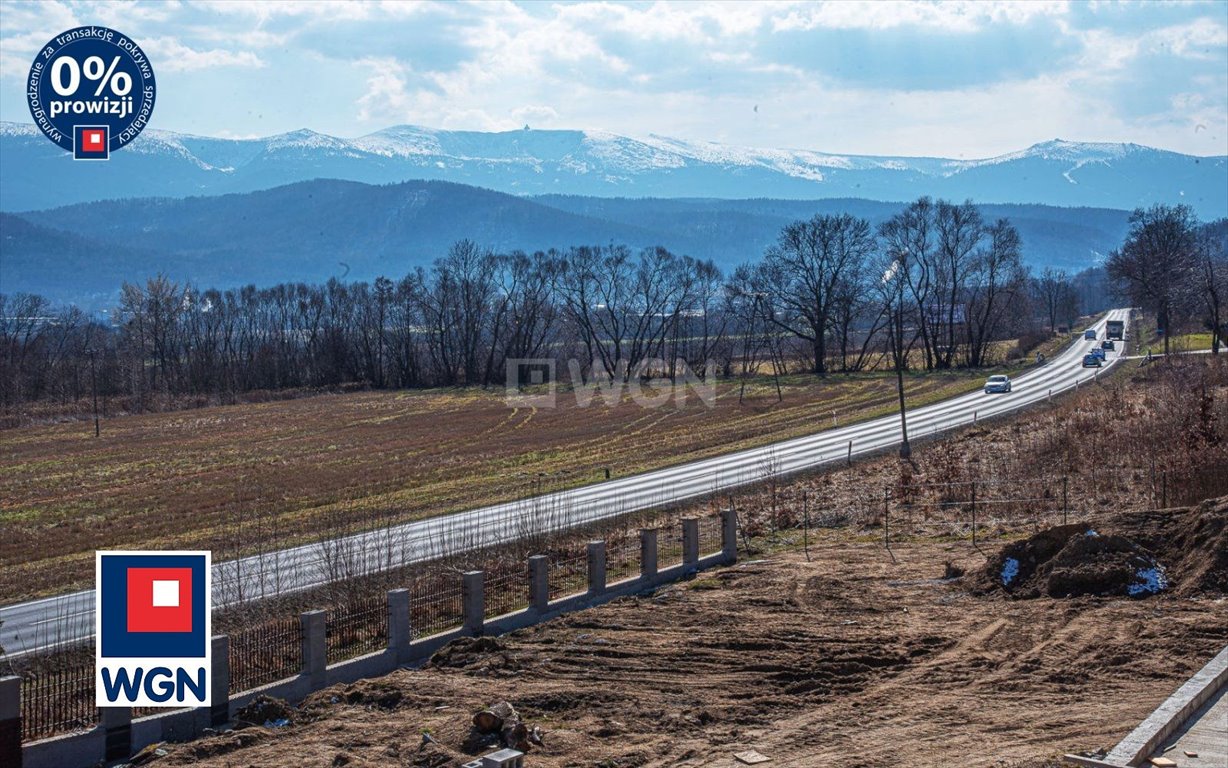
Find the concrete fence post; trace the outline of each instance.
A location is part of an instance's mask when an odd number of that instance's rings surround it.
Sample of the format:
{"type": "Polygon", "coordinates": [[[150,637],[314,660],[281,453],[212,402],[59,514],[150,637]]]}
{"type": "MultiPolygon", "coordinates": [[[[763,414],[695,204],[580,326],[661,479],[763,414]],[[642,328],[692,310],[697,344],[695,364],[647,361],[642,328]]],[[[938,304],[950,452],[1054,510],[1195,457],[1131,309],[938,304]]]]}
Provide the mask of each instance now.
{"type": "Polygon", "coordinates": [[[654,528],[640,529],[641,549],[641,578],[650,579],[656,576],[658,569],[658,529],[654,528]]]}
{"type": "Polygon", "coordinates": [[[699,518],[682,518],[683,563],[688,569],[697,566],[699,558],[699,518]]]}
{"type": "Polygon", "coordinates": [[[99,712],[100,725],[104,733],[104,761],[109,762],[127,759],[131,754],[132,741],[131,734],[132,711],[131,707],[100,707],[99,712]]]}
{"type": "Polygon", "coordinates": [[[410,593],[408,589],[402,588],[387,591],[388,627],[388,652],[398,661],[408,658],[412,635],[410,611],[410,593]]]}
{"type": "Polygon", "coordinates": [[[588,594],[595,595],[604,592],[606,587],[606,573],[607,569],[606,554],[606,541],[590,541],[587,546],[588,586],[588,594]]]}
{"type": "Polygon", "coordinates": [[[225,635],[211,637],[211,665],[212,669],[211,686],[211,704],[209,708],[209,723],[211,727],[222,726],[230,721],[229,705],[230,683],[229,638],[225,635]]]}
{"type": "Polygon", "coordinates": [[[729,563],[736,562],[738,549],[737,534],[737,517],[735,508],[731,507],[721,510],[722,524],[721,532],[722,540],[722,549],[723,559],[729,563]]]}
{"type": "Polygon", "coordinates": [[[20,704],[21,686],[21,678],[17,676],[0,677],[0,765],[11,765],[15,768],[21,768],[22,763],[21,740],[21,708],[20,704]]]}
{"type": "Polygon", "coordinates": [[[530,588],[530,608],[538,614],[543,614],[548,610],[549,598],[549,587],[548,576],[549,558],[545,555],[537,555],[529,557],[530,588]]]}
{"type": "Polygon", "coordinates": [[[322,610],[313,610],[300,613],[303,646],[302,659],[302,674],[307,677],[310,691],[319,690],[325,686],[327,678],[326,612],[322,610]]]}
{"type": "Polygon", "coordinates": [[[464,629],[467,634],[478,636],[483,633],[485,615],[484,594],[484,571],[471,571],[463,574],[462,594],[463,600],[464,629]]]}

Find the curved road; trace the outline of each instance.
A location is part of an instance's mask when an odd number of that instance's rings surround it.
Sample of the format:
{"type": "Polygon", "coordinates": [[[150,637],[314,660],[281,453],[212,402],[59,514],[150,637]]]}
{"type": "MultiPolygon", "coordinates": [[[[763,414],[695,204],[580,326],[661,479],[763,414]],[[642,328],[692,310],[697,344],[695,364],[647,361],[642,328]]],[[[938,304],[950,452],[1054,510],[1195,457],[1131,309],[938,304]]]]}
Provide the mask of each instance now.
{"type": "MultiPolygon", "coordinates": [[[[213,564],[213,603],[214,607],[321,586],[334,578],[363,575],[423,559],[500,543],[530,535],[573,527],[643,509],[659,507],[762,480],[772,474],[788,474],[846,460],[851,440],[853,455],[867,454],[900,444],[900,419],[897,414],[760,447],[584,487],[330,540],[213,564]]],[[[1119,362],[1123,348],[1109,353],[1103,369],[1081,367],[1082,356],[1098,342],[1079,339],[1052,360],[1013,379],[1012,393],[988,395],[979,390],[907,412],[908,433],[917,438],[971,424],[976,419],[1005,414],[1078,387],[1119,362]]],[[[94,591],[90,590],[0,608],[0,646],[12,654],[76,642],[94,633],[94,591]]],[[[1128,309],[1115,309],[1095,325],[1102,339],[1107,319],[1129,321],[1128,309]]]]}

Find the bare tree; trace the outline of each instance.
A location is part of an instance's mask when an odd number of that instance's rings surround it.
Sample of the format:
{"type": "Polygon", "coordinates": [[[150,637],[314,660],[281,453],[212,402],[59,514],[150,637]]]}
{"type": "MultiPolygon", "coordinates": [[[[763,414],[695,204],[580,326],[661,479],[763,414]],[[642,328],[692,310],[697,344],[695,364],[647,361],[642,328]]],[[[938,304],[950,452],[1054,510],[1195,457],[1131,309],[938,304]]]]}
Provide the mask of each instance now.
{"type": "Polygon", "coordinates": [[[1196,219],[1191,208],[1184,204],[1176,206],[1155,205],[1148,209],[1137,208],[1130,216],[1130,229],[1123,246],[1111,253],[1106,265],[1109,277],[1120,284],[1131,301],[1156,314],[1164,336],[1164,351],[1167,356],[1174,323],[1180,319],[1183,309],[1181,299],[1191,283],[1197,263],[1196,219]]]}
{"type": "Polygon", "coordinates": [[[1051,333],[1056,333],[1058,320],[1067,320],[1072,315],[1077,315],[1077,297],[1073,289],[1071,278],[1065,270],[1046,267],[1039,278],[1032,280],[1032,290],[1038,304],[1044,312],[1051,333]]]}
{"type": "Polygon", "coordinates": [[[763,275],[775,307],[782,311],[771,315],[770,321],[810,344],[813,359],[813,373],[827,373],[827,337],[832,325],[844,278],[862,267],[875,247],[869,221],[843,214],[816,216],[808,221],[794,221],[782,230],[776,244],[765,253],[763,275]]]}
{"type": "Polygon", "coordinates": [[[1198,231],[1197,248],[1196,287],[1206,311],[1206,324],[1212,334],[1212,353],[1218,355],[1225,338],[1226,325],[1228,320],[1225,316],[1225,303],[1228,299],[1228,219],[1221,219],[1204,226],[1198,231]]]}
{"type": "Polygon", "coordinates": [[[977,253],[969,272],[966,296],[967,362],[974,367],[986,364],[988,345],[999,337],[1011,304],[1022,296],[1027,277],[1021,259],[1021,239],[1016,229],[1006,219],[1001,219],[987,229],[989,243],[977,253]]]}

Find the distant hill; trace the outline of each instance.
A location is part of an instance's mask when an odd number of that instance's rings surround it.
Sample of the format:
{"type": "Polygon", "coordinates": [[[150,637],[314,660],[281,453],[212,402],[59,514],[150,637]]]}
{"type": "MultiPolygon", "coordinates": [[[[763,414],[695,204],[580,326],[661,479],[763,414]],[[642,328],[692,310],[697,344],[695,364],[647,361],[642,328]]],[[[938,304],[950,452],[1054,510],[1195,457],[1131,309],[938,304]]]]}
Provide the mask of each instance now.
{"type": "Polygon", "coordinates": [[[261,139],[228,140],[149,129],[107,163],[77,163],[28,124],[0,123],[0,210],[16,212],[122,197],[179,197],[255,191],[323,177],[384,185],[414,179],[453,181],[522,196],[552,194],[609,197],[776,199],[852,198],[893,201],[928,195],[990,203],[1024,203],[1128,209],[1157,202],[1190,204],[1203,220],[1228,216],[1228,157],[1196,157],[1130,144],[1050,141],[998,157],[977,160],[840,155],[808,150],[746,148],[653,136],[637,139],[593,131],[533,130],[487,133],[397,126],[352,140],[302,130],[261,139]]]}
{"type": "MultiPolygon", "coordinates": [[[[818,200],[609,199],[555,196],[527,198],[435,180],[375,186],[345,181],[316,180],[250,193],[208,197],[132,199],[81,204],[0,217],[0,292],[30,291],[95,309],[111,305],[122,281],[140,280],[160,272],[205,286],[265,285],[285,281],[323,281],[333,276],[369,280],[381,274],[396,278],[442,254],[454,240],[467,237],[498,250],[537,250],[581,244],[662,245],[678,252],[714,260],[725,269],[760,256],[786,222],[820,213],[846,211],[878,223],[898,211],[903,204],[850,199],[818,200]]],[[[1022,231],[1026,260],[1035,266],[1058,265],[1076,272],[1122,242],[1128,213],[1109,209],[1067,209],[1033,205],[989,205],[981,207],[988,218],[1009,217],[1022,231]]]]}

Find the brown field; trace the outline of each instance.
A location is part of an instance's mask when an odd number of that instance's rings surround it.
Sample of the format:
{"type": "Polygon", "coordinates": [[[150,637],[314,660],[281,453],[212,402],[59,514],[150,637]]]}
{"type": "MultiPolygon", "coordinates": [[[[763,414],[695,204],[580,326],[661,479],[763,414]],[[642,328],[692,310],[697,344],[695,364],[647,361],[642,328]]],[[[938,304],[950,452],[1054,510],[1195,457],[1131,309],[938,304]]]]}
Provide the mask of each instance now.
{"type": "MultiPolygon", "coordinates": [[[[783,401],[778,402],[771,378],[751,379],[745,402],[738,404],[739,381],[720,382],[715,408],[705,407],[693,393],[684,405],[645,409],[627,399],[615,407],[577,408],[569,392],[560,391],[558,409],[508,408],[501,391],[453,390],[360,393],[132,416],[104,421],[101,438],[94,439],[90,423],[74,422],[0,430],[0,599],[9,602],[89,585],[93,550],[113,548],[210,548],[220,560],[251,552],[270,541],[286,545],[361,527],[429,516],[604,479],[605,468],[620,476],[818,431],[828,426],[891,412],[894,406],[894,379],[884,374],[827,377],[793,376],[782,379],[783,401]]],[[[917,406],[976,388],[985,372],[956,372],[910,376],[907,386],[910,405],[917,406]]]]}
{"type": "Polygon", "coordinates": [[[529,722],[545,729],[544,749],[533,749],[526,764],[548,768],[584,766],[736,768],[733,754],[753,747],[781,766],[1055,766],[1062,753],[1112,746],[1220,648],[1228,628],[1223,595],[1016,600],[971,594],[960,580],[942,580],[946,560],[973,571],[985,560],[966,543],[928,539],[897,548],[894,562],[881,547],[848,531],[832,531],[813,541],[809,560],[794,545],[641,597],[628,598],[490,641],[458,641],[438,654],[428,667],[319,691],[302,704],[289,728],[250,728],[167,748],[170,754],[153,765],[282,767],[320,765],[456,767],[484,751],[470,734],[470,714],[505,699],[529,722]]]}

